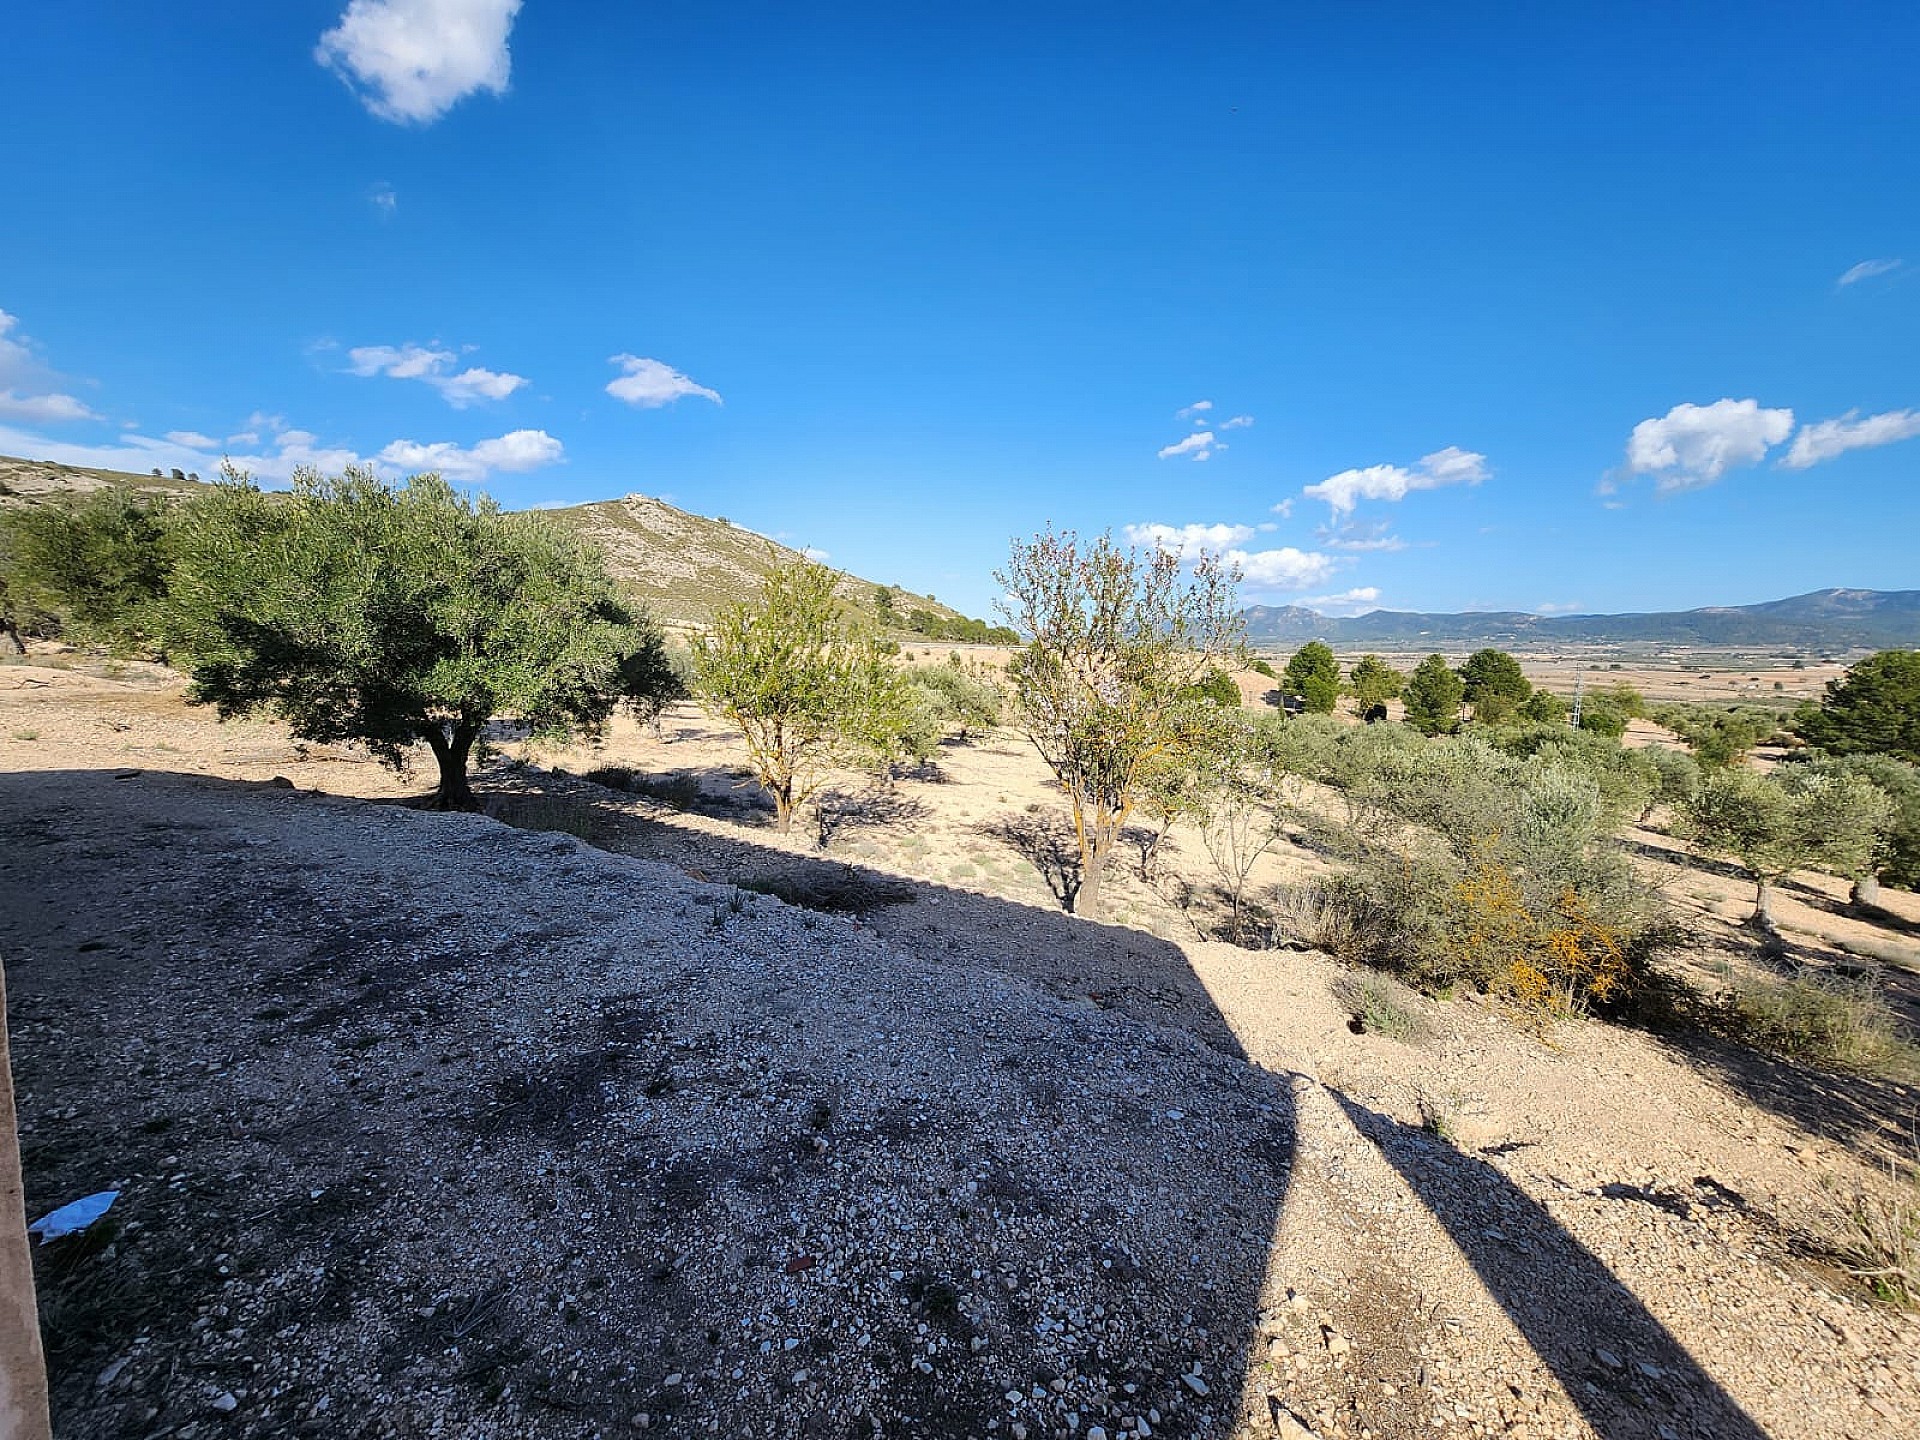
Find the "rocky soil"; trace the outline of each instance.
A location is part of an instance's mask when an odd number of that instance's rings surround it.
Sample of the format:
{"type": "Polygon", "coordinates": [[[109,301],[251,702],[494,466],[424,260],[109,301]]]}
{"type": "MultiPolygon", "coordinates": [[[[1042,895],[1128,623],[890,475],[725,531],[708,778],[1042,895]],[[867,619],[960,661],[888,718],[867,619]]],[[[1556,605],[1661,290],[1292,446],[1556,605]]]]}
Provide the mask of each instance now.
{"type": "Polygon", "coordinates": [[[688,714],[661,741],[623,731],[604,754],[499,761],[483,778],[499,819],[427,814],[386,802],[408,788],[353,753],[293,746],[274,726],[216,727],[155,673],[101,678],[49,665],[0,667],[0,945],[7,968],[30,1200],[36,1214],[103,1187],[122,1191],[106,1222],[38,1252],[59,1434],[76,1436],[487,1435],[1151,1436],[1898,1436],[1920,1432],[1920,1323],[1864,1297],[1821,1244],[1920,1098],[1898,1087],[1817,1074],[1695,1040],[1581,1024],[1536,1040],[1476,1003],[1406,1000],[1426,1027],[1415,1044],[1354,1031],[1324,956],[1201,939],[1209,924],[1150,886],[1121,886],[1111,926],[1064,916],[1015,821],[1047,822],[1043,777],[1009,738],[963,748],[820,850],[817,835],[776,836],[730,778],[724,743],[688,714]],[[689,809],[552,773],[610,761],[697,779],[689,809]]]}

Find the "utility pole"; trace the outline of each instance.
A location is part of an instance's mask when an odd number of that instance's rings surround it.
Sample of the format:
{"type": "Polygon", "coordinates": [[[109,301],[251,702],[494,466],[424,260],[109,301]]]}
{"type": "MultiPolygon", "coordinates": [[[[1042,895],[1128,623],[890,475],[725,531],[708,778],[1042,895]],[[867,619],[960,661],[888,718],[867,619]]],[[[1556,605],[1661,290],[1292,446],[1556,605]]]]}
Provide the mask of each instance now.
{"type": "Polygon", "coordinates": [[[1576,683],[1570,722],[1573,729],[1580,729],[1582,715],[1584,684],[1584,672],[1576,669],[1576,683]]]}

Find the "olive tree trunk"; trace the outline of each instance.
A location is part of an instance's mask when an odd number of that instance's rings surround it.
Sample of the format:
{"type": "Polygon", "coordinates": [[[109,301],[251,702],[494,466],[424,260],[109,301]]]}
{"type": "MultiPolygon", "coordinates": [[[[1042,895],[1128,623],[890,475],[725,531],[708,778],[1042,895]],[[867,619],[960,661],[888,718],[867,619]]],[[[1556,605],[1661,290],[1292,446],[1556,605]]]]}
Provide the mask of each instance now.
{"type": "Polygon", "coordinates": [[[5,1012],[4,970],[0,970],[0,1435],[17,1440],[50,1440],[50,1428],[46,1374],[38,1320],[31,1252],[28,1235],[5,1012]]]}
{"type": "Polygon", "coordinates": [[[475,809],[475,800],[468,781],[468,766],[471,750],[480,728],[478,723],[462,721],[426,724],[420,732],[434,754],[438,771],[438,785],[431,803],[434,809],[451,811],[475,809]]]}
{"type": "Polygon", "coordinates": [[[1752,927],[1769,937],[1778,937],[1779,931],[1772,907],[1773,897],[1773,878],[1768,876],[1756,876],[1756,887],[1755,910],[1750,922],[1752,927]]]}

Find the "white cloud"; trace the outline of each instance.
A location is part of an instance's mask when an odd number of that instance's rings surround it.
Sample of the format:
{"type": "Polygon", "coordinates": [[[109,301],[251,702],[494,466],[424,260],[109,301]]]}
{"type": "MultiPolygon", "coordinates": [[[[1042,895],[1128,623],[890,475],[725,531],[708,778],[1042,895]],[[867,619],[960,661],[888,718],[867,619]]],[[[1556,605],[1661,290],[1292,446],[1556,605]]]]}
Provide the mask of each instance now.
{"type": "Polygon", "coordinates": [[[368,191],[368,199],[383,218],[391,217],[397,210],[397,193],[392,185],[385,182],[378,182],[368,191]]]}
{"type": "Polygon", "coordinates": [[[1283,519],[1290,518],[1295,501],[1290,497],[1277,503],[1271,507],[1271,513],[1278,515],[1283,519]]]}
{"type": "Polygon", "coordinates": [[[1167,459],[1185,455],[1196,461],[1207,461],[1215,449],[1224,449],[1228,447],[1217,442],[1217,438],[1211,431],[1201,430],[1187,436],[1178,442],[1161,448],[1158,452],[1158,458],[1167,459]]]}
{"type": "Polygon", "coordinates": [[[1309,598],[1299,603],[1328,615],[1357,615],[1376,608],[1381,592],[1378,587],[1367,586],[1353,588],[1340,593],[1309,598]]]}
{"type": "Polygon", "coordinates": [[[829,552],[820,548],[808,546],[802,548],[800,552],[806,559],[816,562],[826,562],[830,557],[829,552]]]}
{"type": "Polygon", "coordinates": [[[1321,527],[1318,533],[1321,540],[1332,548],[1353,552],[1396,552],[1407,548],[1407,542],[1390,533],[1390,527],[1386,522],[1364,523],[1357,520],[1351,520],[1337,527],[1321,527]]]}
{"type": "Polygon", "coordinates": [[[622,374],[604,387],[607,393],[629,404],[642,408],[659,408],[688,396],[696,396],[722,405],[722,398],[716,391],[698,384],[681,372],[659,360],[623,353],[609,358],[611,363],[621,368],[622,374]]]}
{"type": "Polygon", "coordinates": [[[1256,532],[1253,527],[1228,524],[1191,524],[1176,526],[1154,523],[1124,525],[1123,533],[1130,544],[1152,547],[1167,551],[1185,559],[1193,559],[1204,553],[1221,554],[1252,539],[1256,532]]]}
{"type": "Polygon", "coordinates": [[[335,71],[374,116],[396,123],[431,123],[466,96],[482,89],[499,95],[507,89],[510,70],[509,35],[522,0],[351,0],[335,27],[322,35],[314,55],[318,62],[335,71]]]}
{"type": "Polygon", "coordinates": [[[1839,418],[1801,426],[1789,451],[1780,463],[1789,468],[1802,469],[1835,457],[1848,450],[1883,445],[1920,436],[1920,410],[1908,409],[1887,412],[1860,418],[1857,410],[1851,410],[1839,418]]]}
{"type": "Polygon", "coordinates": [[[1203,399],[1183,407],[1175,412],[1176,418],[1184,420],[1203,414],[1213,408],[1213,401],[1203,399]]]}
{"type": "Polygon", "coordinates": [[[454,372],[458,357],[453,351],[410,344],[399,346],[362,346],[349,349],[350,373],[360,376],[384,375],[390,378],[419,380],[433,387],[453,407],[461,410],[481,401],[503,399],[529,383],[523,376],[476,367],[454,372]]]}
{"type": "Polygon", "coordinates": [[[1897,258],[1882,258],[1863,261],[1854,265],[1841,275],[1836,282],[1839,287],[1845,287],[1889,273],[1899,268],[1903,262],[1897,258]]]}
{"type": "Polygon", "coordinates": [[[27,396],[9,389],[0,391],[0,417],[35,423],[55,423],[102,418],[75,397],[61,392],[27,396]]]}
{"type": "Polygon", "coordinates": [[[1292,546],[1262,551],[1229,550],[1223,558],[1240,569],[1248,586],[1257,591],[1297,591],[1321,584],[1335,572],[1341,563],[1338,558],[1317,552],[1304,552],[1292,546]]]}
{"type": "Polygon", "coordinates": [[[1629,473],[1654,475],[1659,492],[1676,492],[1714,484],[1728,468],[1759,463],[1769,448],[1784,441],[1794,426],[1791,409],[1762,409],[1756,400],[1724,398],[1705,406],[1684,403],[1676,406],[1663,417],[1644,420],[1634,427],[1626,448],[1626,462],[1629,473]]]}
{"type": "Polygon", "coordinates": [[[1303,496],[1326,501],[1337,516],[1351,513],[1360,500],[1398,501],[1411,492],[1459,484],[1477,485],[1490,476],[1484,455],[1450,446],[1424,456],[1411,468],[1385,464],[1343,471],[1321,482],[1303,487],[1303,496]]]}
{"type": "Polygon", "coordinates": [[[1254,418],[1249,415],[1241,414],[1229,418],[1220,423],[1219,430],[1224,431],[1250,427],[1254,424],[1254,418]]]}
{"type": "Polygon", "coordinates": [[[219,441],[193,432],[176,431],[163,438],[128,433],[107,444],[71,444],[37,433],[0,426],[0,452],[79,466],[143,473],[155,468],[214,473],[223,457],[262,481],[285,481],[296,468],[309,467],[334,475],[350,466],[371,465],[393,477],[433,470],[454,481],[473,484],[496,472],[521,472],[563,460],[562,442],[543,431],[522,429],[465,448],[451,442],[424,443],[397,439],[369,458],[345,446],[323,446],[312,432],[285,427],[273,416],[270,444],[258,450],[223,451],[219,441]]]}
{"type": "Polygon", "coordinates": [[[435,471],[450,480],[476,482],[495,472],[523,472],[561,461],[564,451],[560,441],[543,430],[522,429],[463,448],[452,442],[423,443],[399,439],[385,446],[374,459],[408,473],[435,471]]]}
{"type": "Polygon", "coordinates": [[[1572,601],[1570,602],[1542,602],[1534,607],[1534,613],[1544,616],[1559,615],[1578,613],[1582,609],[1581,602],[1572,601]]]}
{"type": "Polygon", "coordinates": [[[0,309],[0,388],[0,417],[32,423],[59,423],[102,418],[72,394],[51,392],[44,389],[52,374],[34,353],[24,336],[12,338],[17,329],[18,318],[0,309]]]}

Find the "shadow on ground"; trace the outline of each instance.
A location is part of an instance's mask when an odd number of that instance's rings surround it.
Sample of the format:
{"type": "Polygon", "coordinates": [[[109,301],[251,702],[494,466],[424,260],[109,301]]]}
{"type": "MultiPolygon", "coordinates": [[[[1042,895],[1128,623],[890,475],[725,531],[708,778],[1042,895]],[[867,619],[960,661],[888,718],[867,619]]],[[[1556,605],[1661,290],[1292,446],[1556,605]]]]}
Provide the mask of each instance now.
{"type": "MultiPolygon", "coordinates": [[[[1542,1207],[1485,1160],[1462,1151],[1427,1131],[1406,1126],[1335,1091],[1330,1091],[1355,1126],[1372,1141],[1457,1244],[1472,1267],[1603,1440],[1767,1440],[1765,1433],[1598,1258],[1578,1242],[1542,1207]]],[[[1722,1191],[1697,1203],[1739,1203],[1722,1191]]]]}
{"type": "Polygon", "coordinates": [[[1235,1424],[1272,1233],[1293,1168],[1291,1092],[1252,1067],[1178,948],[1135,930],[641,820],[610,805],[591,820],[610,848],[671,860],[689,878],[630,867],[552,835],[273,787],[148,771],[0,774],[0,942],[12,993],[29,1201],[35,1214],[114,1184],[111,1244],[41,1256],[42,1309],[61,1433],[143,1434],[197,1424],[244,1436],[339,1433],[337,1417],[377,1413],[402,1430],[543,1437],[654,1427],[819,1436],[974,1436],[1018,1418],[1035,1433],[1158,1412],[1156,1435],[1218,1434],[1235,1424]],[[837,899],[844,919],[763,906],[754,885],[837,899]]]}

